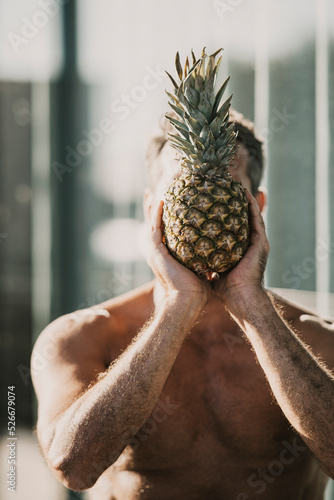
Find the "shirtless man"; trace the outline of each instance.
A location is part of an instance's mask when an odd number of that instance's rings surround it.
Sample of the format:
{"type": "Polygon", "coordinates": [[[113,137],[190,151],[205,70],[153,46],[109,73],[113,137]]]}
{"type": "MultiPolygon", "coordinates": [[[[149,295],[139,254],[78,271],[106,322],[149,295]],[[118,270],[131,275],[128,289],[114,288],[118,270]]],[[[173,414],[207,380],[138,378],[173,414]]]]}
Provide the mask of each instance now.
{"type": "Polygon", "coordinates": [[[162,242],[161,224],[162,202],[158,203],[161,194],[170,182],[172,163],[164,137],[156,140],[156,152],[150,162],[154,165],[158,184],[145,197],[145,209],[149,225],[149,263],[155,275],[154,281],[136,290],[86,310],[61,317],[48,326],[40,336],[34,348],[33,359],[52,341],[56,351],[44,370],[33,377],[39,404],[37,435],[47,463],[57,478],[72,490],[89,490],[90,499],[105,500],[243,500],[260,498],[264,500],[322,500],[328,476],[334,477],[334,378],[329,371],[334,367],[334,331],[332,325],[279,298],[273,299],[261,284],[269,247],[261,214],[265,199],[255,182],[261,165],[261,146],[248,126],[239,124],[243,131],[239,136],[240,148],[233,172],[255,196],[248,193],[252,231],[250,247],[241,262],[224,277],[217,280],[200,279],[173,258],[162,242]]]}

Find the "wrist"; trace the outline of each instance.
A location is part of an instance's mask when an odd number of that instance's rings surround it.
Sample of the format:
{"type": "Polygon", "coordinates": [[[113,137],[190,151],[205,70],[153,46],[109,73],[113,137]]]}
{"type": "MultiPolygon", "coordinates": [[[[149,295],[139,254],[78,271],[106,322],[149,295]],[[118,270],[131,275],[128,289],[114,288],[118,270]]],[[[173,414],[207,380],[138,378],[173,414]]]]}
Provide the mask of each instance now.
{"type": "Polygon", "coordinates": [[[198,318],[206,304],[206,300],[203,299],[202,294],[190,293],[182,292],[178,291],[174,291],[165,295],[158,306],[162,310],[170,313],[173,317],[177,317],[180,320],[190,324],[196,322],[198,318]]]}
{"type": "Polygon", "coordinates": [[[234,299],[230,301],[228,305],[226,304],[227,308],[234,318],[240,321],[246,320],[256,312],[263,313],[267,308],[273,306],[267,292],[263,287],[259,286],[249,286],[238,290],[235,294],[234,299]]]}

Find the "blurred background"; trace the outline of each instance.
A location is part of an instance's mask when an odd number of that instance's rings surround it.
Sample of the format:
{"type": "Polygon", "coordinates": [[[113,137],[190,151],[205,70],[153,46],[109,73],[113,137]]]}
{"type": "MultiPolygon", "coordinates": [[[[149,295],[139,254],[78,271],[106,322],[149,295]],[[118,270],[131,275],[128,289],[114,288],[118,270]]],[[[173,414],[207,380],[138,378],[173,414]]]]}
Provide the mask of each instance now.
{"type": "MultiPolygon", "coordinates": [[[[171,88],[164,69],[174,74],[175,51],[180,50],[182,61],[193,49],[198,56],[206,45],[208,54],[224,46],[221,80],[231,73],[230,92],[234,92],[233,107],[255,122],[258,133],[265,139],[267,164],[263,183],[268,190],[269,202],[266,215],[271,251],[266,280],[267,286],[280,289],[282,294],[325,315],[334,315],[334,182],[333,148],[334,144],[334,3],[329,0],[198,0],[157,2],[152,0],[131,1],[89,0],[0,0],[0,265],[1,393],[5,399],[7,387],[15,385],[17,407],[18,481],[16,498],[55,499],[82,498],[56,483],[43,463],[31,431],[36,421],[36,407],[31,384],[30,353],[38,334],[53,319],[62,314],[107,300],[150,280],[152,275],[145,261],[145,231],[143,222],[142,197],[145,185],[144,156],[149,135],[156,129],[160,118],[167,110],[166,90],[171,88]]],[[[7,473],[7,419],[5,411],[1,416],[2,442],[0,450],[1,478],[7,473]]],[[[33,370],[42,376],[48,353],[33,370]]],[[[0,498],[8,498],[4,479],[0,487],[0,498]]]]}

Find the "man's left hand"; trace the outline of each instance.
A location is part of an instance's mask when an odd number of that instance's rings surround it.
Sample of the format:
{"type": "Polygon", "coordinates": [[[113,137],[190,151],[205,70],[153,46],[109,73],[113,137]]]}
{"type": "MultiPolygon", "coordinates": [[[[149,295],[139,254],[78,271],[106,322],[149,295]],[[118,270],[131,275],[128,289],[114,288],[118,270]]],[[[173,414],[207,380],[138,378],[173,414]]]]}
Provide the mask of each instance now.
{"type": "Polygon", "coordinates": [[[263,218],[258,205],[255,199],[247,188],[245,189],[249,205],[250,243],[248,248],[244,256],[236,266],[224,276],[212,281],[212,287],[214,292],[223,302],[226,307],[232,312],[238,307],[238,302],[247,300],[250,294],[259,293],[263,293],[263,277],[268,255],[270,250],[270,246],[266,234],[263,218]]]}

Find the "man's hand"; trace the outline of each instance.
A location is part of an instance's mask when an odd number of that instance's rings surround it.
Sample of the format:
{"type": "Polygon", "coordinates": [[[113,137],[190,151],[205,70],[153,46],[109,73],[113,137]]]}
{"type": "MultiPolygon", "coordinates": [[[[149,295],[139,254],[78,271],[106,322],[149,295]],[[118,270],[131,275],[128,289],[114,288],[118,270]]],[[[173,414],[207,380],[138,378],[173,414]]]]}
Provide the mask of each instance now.
{"type": "Polygon", "coordinates": [[[209,282],[205,279],[198,278],[196,274],[178,262],[170,253],[162,240],[162,223],[163,201],[160,201],[152,218],[151,227],[149,233],[149,254],[147,260],[148,263],[165,293],[166,297],[173,297],[187,300],[191,303],[192,307],[201,311],[206,304],[209,297],[211,287],[209,282]]]}
{"type": "Polygon", "coordinates": [[[223,301],[225,305],[231,312],[236,309],[240,301],[245,301],[250,294],[259,293],[263,293],[263,276],[270,247],[265,230],[264,222],[256,200],[246,188],[246,193],[249,204],[250,244],[246,253],[236,267],[218,280],[213,280],[212,285],[214,293],[223,301]]]}
{"type": "Polygon", "coordinates": [[[149,253],[148,262],[157,279],[164,289],[166,296],[177,296],[190,299],[195,306],[201,309],[205,306],[212,290],[223,302],[226,307],[232,312],[240,302],[246,300],[250,294],[263,293],[263,276],[270,247],[265,231],[263,219],[257,203],[251,193],[246,189],[247,198],[249,202],[249,220],[251,232],[249,248],[237,266],[218,280],[213,279],[215,272],[206,278],[200,279],[191,271],[177,261],[170,253],[162,241],[162,213],[163,201],[160,202],[153,216],[149,238],[149,253]]]}

